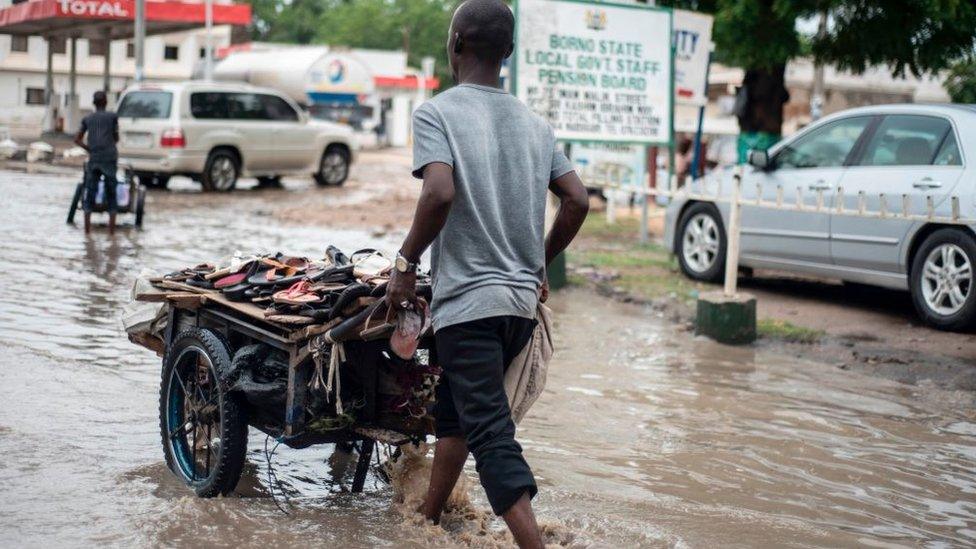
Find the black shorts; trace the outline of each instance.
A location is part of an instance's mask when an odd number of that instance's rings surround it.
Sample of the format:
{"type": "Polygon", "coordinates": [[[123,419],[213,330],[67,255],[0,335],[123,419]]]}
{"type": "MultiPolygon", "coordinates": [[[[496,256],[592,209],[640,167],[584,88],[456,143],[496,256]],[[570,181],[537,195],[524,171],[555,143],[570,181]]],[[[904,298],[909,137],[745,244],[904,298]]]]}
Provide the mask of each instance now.
{"type": "Polygon", "coordinates": [[[480,479],[495,514],[502,514],[525,493],[534,496],[537,490],[532,473],[522,456],[521,447],[515,440],[515,429],[504,387],[504,374],[507,367],[529,341],[536,324],[534,319],[510,316],[480,319],[446,327],[436,331],[436,359],[443,372],[437,387],[435,410],[435,430],[438,437],[463,437],[474,456],[480,479]]]}

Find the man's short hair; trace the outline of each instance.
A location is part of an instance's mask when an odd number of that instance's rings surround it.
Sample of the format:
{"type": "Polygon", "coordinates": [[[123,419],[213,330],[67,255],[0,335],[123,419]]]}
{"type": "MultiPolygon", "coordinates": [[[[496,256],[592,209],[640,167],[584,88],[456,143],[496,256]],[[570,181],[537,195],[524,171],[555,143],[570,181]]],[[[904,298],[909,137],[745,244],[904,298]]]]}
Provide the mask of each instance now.
{"type": "Polygon", "coordinates": [[[454,29],[460,36],[463,42],[462,48],[473,52],[478,59],[483,61],[498,62],[505,58],[513,42],[514,30],[514,15],[507,5],[500,0],[468,0],[459,6],[454,17],[454,29]]]}
{"type": "Polygon", "coordinates": [[[97,105],[100,104],[107,104],[107,97],[104,91],[99,90],[99,91],[94,92],[93,97],[93,103],[97,105]]]}

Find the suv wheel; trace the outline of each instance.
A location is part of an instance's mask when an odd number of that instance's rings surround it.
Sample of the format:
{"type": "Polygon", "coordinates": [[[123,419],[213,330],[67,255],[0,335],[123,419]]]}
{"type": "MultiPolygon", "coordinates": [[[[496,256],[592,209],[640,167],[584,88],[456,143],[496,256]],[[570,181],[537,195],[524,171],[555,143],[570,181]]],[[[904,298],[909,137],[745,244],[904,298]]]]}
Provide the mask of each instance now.
{"type": "Polygon", "coordinates": [[[204,168],[204,172],[201,176],[201,181],[205,191],[227,192],[235,188],[240,169],[238,159],[234,153],[225,149],[219,149],[210,153],[204,168]]]}
{"type": "Polygon", "coordinates": [[[134,172],[134,176],[139,183],[144,185],[149,188],[165,189],[167,187],[170,177],[168,174],[164,174],[149,172],[134,172]]]}
{"type": "Polygon", "coordinates": [[[676,254],[682,271],[689,277],[696,280],[712,282],[717,281],[722,277],[725,268],[726,236],[720,214],[713,204],[697,203],[687,209],[681,219],[677,236],[676,254]]]}
{"type": "Polygon", "coordinates": [[[335,146],[331,146],[326,149],[321,159],[318,172],[314,176],[317,184],[323,186],[338,186],[343,184],[348,177],[349,169],[349,156],[342,148],[335,146]]]}
{"type": "Polygon", "coordinates": [[[976,243],[971,236],[959,230],[947,228],[938,230],[927,237],[917,251],[912,262],[910,285],[913,302],[919,314],[925,322],[939,329],[956,331],[970,328],[976,321],[976,290],[974,286],[974,267],[976,263],[976,243]]]}

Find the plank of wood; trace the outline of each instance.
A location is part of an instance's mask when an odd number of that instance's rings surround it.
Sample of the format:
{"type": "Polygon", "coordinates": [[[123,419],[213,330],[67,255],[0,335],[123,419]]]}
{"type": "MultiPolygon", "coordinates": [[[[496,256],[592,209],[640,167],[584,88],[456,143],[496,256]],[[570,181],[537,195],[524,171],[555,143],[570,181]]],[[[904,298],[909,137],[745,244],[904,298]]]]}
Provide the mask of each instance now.
{"type": "Polygon", "coordinates": [[[206,295],[186,293],[182,293],[180,294],[171,294],[167,295],[167,301],[173,304],[173,306],[178,308],[194,310],[199,308],[205,304],[210,297],[206,295]]]}
{"type": "Polygon", "coordinates": [[[165,352],[165,344],[162,339],[146,334],[129,334],[128,338],[132,342],[155,352],[161,358],[165,352]]]}

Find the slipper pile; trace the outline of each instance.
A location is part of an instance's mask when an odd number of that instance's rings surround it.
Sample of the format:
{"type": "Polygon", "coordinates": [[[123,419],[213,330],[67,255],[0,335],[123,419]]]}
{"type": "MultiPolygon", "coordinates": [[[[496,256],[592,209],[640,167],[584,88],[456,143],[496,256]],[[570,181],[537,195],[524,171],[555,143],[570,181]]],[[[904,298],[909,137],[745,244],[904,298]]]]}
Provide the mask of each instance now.
{"type": "MultiPolygon", "coordinates": [[[[336,247],[330,245],[323,259],[316,260],[279,253],[266,255],[238,255],[216,264],[201,264],[168,274],[164,279],[203,289],[221,292],[230,301],[251,303],[264,308],[266,319],[286,324],[316,324],[357,315],[373,304],[363,328],[363,335],[377,337],[389,336],[396,324],[392,317],[397,314],[390,308],[373,305],[383,299],[394,263],[379,251],[372,249],[359,250],[348,256],[336,247]]],[[[429,275],[418,273],[417,295],[429,302],[431,289],[429,275]]]]}

